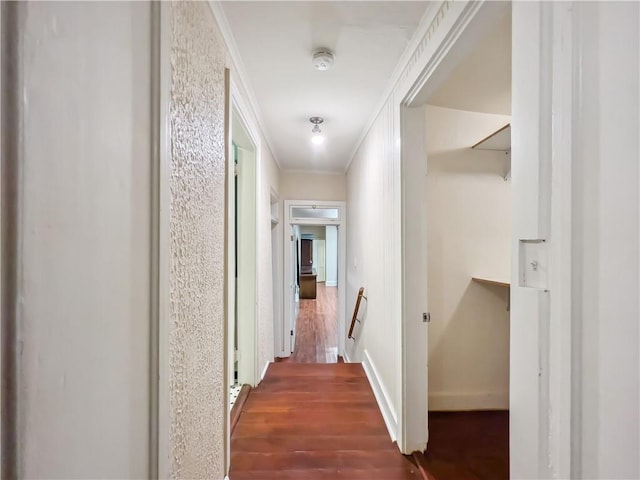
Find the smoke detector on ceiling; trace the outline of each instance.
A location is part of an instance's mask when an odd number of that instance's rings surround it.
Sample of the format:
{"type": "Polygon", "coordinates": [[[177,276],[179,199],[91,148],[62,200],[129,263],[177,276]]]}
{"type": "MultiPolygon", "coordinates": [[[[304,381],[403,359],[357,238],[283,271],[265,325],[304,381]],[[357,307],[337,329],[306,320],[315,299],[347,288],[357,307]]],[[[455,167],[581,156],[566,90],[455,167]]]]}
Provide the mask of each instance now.
{"type": "Polygon", "coordinates": [[[312,63],[315,68],[322,71],[332,68],[335,58],[333,52],[327,48],[322,47],[315,50],[313,54],[312,63]]]}

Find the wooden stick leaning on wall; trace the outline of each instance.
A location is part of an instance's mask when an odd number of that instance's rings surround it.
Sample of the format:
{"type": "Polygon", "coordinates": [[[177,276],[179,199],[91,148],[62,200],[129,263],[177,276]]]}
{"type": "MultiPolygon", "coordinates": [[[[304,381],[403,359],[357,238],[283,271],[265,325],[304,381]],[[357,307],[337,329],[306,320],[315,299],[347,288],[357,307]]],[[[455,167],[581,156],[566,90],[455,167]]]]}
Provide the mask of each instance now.
{"type": "Polygon", "coordinates": [[[356,323],[361,321],[357,317],[362,297],[363,298],[367,299],[367,297],[363,295],[364,291],[364,287],[361,287],[358,292],[358,294],[351,323],[348,335],[348,338],[355,340],[352,334],[356,323]]]}

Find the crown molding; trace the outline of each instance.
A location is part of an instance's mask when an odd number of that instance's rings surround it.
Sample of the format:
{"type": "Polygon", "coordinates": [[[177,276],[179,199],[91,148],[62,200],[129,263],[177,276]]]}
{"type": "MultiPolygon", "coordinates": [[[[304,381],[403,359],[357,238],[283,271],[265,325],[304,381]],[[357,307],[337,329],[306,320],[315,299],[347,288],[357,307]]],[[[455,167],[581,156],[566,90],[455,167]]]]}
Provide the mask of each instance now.
{"type": "Polygon", "coordinates": [[[220,1],[214,0],[208,0],[208,4],[224,40],[232,63],[233,70],[236,74],[237,78],[236,84],[239,88],[241,94],[244,94],[245,98],[259,128],[260,132],[264,138],[269,149],[272,157],[278,168],[282,169],[272,146],[272,142],[264,126],[262,114],[251,83],[237,46],[229,24],[220,1]]]}
{"type": "Polygon", "coordinates": [[[397,63],[388,83],[359,136],[352,151],[347,164],[344,170],[345,175],[348,171],[351,164],[366,137],[380,113],[391,96],[395,88],[410,65],[414,56],[418,50],[430,36],[429,34],[437,20],[441,11],[451,0],[446,0],[437,4],[433,2],[429,4],[415,32],[397,63]]]}

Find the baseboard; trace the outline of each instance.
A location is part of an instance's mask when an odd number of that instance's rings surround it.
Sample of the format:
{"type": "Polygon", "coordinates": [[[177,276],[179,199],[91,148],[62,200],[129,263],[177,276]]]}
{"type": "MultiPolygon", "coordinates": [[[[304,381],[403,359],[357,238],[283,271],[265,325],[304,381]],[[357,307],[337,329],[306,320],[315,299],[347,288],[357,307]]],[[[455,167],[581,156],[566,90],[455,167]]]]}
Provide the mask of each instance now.
{"type": "Polygon", "coordinates": [[[242,412],[243,406],[247,399],[251,389],[250,385],[245,384],[241,388],[241,390],[231,410],[230,415],[230,434],[232,435],[240,416],[242,412]]]}
{"type": "Polygon", "coordinates": [[[271,362],[267,362],[262,372],[260,377],[260,381],[262,381],[263,380],[265,376],[269,366],[271,362]]]}
{"type": "Polygon", "coordinates": [[[367,377],[374,393],[377,402],[390,435],[392,441],[397,441],[397,416],[393,408],[387,392],[369,355],[367,350],[364,350],[364,359],[362,363],[367,377]]]}
{"type": "Polygon", "coordinates": [[[342,354],[343,359],[345,363],[352,363],[352,362],[346,350],[345,348],[345,350],[342,354]]]}
{"type": "Polygon", "coordinates": [[[325,286],[328,287],[336,287],[338,286],[338,282],[336,281],[325,281],[325,286]]]}
{"type": "Polygon", "coordinates": [[[509,407],[509,394],[507,390],[506,392],[482,392],[462,393],[440,392],[429,392],[428,405],[430,411],[458,411],[481,410],[507,410],[509,407]]]}

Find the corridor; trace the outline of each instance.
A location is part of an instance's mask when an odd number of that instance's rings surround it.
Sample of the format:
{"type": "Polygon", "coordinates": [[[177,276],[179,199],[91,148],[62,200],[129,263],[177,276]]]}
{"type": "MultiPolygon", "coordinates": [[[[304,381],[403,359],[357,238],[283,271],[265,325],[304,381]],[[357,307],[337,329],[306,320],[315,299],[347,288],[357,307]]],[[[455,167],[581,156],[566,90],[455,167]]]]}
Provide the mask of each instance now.
{"type": "Polygon", "coordinates": [[[301,299],[299,312],[296,324],[296,333],[295,348],[289,361],[297,363],[334,363],[338,362],[337,314],[338,292],[337,287],[326,287],[324,283],[317,283],[317,299],[301,299]]]}
{"type": "Polygon", "coordinates": [[[450,480],[502,480],[509,478],[640,479],[640,108],[640,2],[472,1],[210,1],[0,2],[0,378],[0,479],[27,479],[409,479],[450,480]],[[322,285],[297,304],[303,240],[321,241],[307,265],[322,285]],[[240,384],[244,394],[232,409],[230,390],[240,384]],[[363,310],[353,308],[360,288],[364,288],[363,310]]]}
{"type": "Polygon", "coordinates": [[[252,390],[243,408],[231,439],[231,480],[344,479],[376,479],[393,480],[422,478],[413,464],[400,453],[396,445],[392,442],[361,364],[298,364],[291,362],[271,363],[264,379],[256,389],[252,390]]]}

